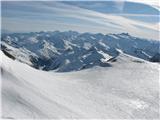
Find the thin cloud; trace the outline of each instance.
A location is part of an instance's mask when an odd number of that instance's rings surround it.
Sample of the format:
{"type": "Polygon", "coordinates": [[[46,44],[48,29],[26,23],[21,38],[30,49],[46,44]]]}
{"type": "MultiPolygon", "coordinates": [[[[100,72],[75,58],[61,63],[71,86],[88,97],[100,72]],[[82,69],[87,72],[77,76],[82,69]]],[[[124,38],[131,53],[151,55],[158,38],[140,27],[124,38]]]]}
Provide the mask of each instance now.
{"type": "MultiPolygon", "coordinates": [[[[57,2],[53,2],[49,1],[51,2],[30,2],[33,4],[27,4],[24,2],[11,2],[5,3],[8,5],[8,9],[6,11],[4,6],[2,2],[2,27],[4,26],[8,28],[13,29],[14,27],[20,30],[21,28],[24,32],[26,30],[24,29],[31,30],[38,30],[46,29],[50,30],[52,29],[56,30],[57,29],[61,30],[65,29],[73,29],[79,31],[84,31],[88,30],[88,32],[96,32],[109,33],[128,32],[132,34],[137,35],[144,37],[155,38],[156,31],[158,31],[157,24],[149,23],[128,19],[122,16],[119,16],[111,14],[106,14],[78,7],[72,5],[68,5],[63,3],[57,2]],[[153,31],[154,35],[151,35],[147,32],[153,33],[150,31],[153,31]],[[27,23],[31,25],[28,26],[35,26],[33,27],[27,27],[27,23]],[[57,26],[61,24],[60,28],[57,26]],[[147,28],[143,30],[142,29],[142,28],[147,28]],[[28,22],[31,20],[33,22],[28,22]],[[39,27],[38,25],[37,23],[39,23],[39,27]],[[95,30],[92,29],[95,28],[95,30]],[[13,21],[14,18],[14,23],[13,21]],[[75,22],[78,21],[80,22],[75,22]]],[[[130,15],[132,14],[127,14],[130,15]]]]}

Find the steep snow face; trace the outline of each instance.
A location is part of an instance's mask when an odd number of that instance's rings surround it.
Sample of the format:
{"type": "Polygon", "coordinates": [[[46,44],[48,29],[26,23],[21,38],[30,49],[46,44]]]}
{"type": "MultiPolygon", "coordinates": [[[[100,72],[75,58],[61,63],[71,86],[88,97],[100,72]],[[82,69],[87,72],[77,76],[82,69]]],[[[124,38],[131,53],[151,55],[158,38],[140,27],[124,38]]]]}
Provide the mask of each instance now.
{"type": "MultiPolygon", "coordinates": [[[[52,71],[48,72],[37,70],[23,63],[20,63],[16,60],[9,59],[1,51],[0,54],[2,57],[1,65],[2,83],[2,117],[5,118],[17,119],[30,118],[50,118],[54,119],[65,118],[74,119],[78,118],[89,119],[135,119],[158,119],[159,117],[159,65],[156,63],[147,62],[143,60],[139,59],[123,53],[120,53],[120,55],[109,61],[112,67],[94,67],[90,69],[74,72],[61,73],[57,73],[52,71]]],[[[67,61],[66,64],[70,64],[67,61]]]]}
{"type": "Polygon", "coordinates": [[[2,40],[1,44],[3,50],[15,57],[16,59],[28,64],[38,69],[49,70],[55,70],[61,72],[73,71],[78,70],[89,68],[95,66],[110,66],[108,63],[104,62],[110,59],[110,58],[118,56],[120,50],[125,53],[145,60],[158,62],[160,60],[152,60],[153,56],[157,56],[160,52],[159,50],[160,42],[158,41],[148,40],[137,38],[132,36],[127,33],[117,34],[110,34],[106,35],[100,34],[83,33],[81,34],[77,32],[72,31],[64,32],[54,31],[56,32],[42,32],[22,33],[6,34],[2,35],[2,40]]]}

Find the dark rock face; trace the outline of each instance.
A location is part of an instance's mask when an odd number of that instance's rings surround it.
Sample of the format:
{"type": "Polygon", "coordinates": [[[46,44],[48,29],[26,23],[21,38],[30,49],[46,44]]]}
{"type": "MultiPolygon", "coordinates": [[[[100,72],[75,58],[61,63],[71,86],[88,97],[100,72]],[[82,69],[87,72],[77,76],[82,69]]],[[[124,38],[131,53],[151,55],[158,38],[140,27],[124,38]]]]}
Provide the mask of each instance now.
{"type": "Polygon", "coordinates": [[[150,60],[152,62],[160,62],[160,53],[158,53],[154,55],[150,60]]]}
{"type": "Polygon", "coordinates": [[[3,49],[2,51],[5,55],[14,60],[17,59],[5,50],[3,49]]]}

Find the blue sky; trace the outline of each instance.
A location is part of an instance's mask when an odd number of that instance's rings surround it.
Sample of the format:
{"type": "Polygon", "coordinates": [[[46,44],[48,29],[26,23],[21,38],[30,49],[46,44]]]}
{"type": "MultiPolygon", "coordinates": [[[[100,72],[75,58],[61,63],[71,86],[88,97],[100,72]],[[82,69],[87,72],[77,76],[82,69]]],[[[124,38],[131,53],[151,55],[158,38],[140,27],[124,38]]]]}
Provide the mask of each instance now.
{"type": "Polygon", "coordinates": [[[144,2],[140,3],[134,2],[128,2],[132,0],[124,1],[119,1],[113,0],[111,1],[103,1],[99,2],[97,1],[93,2],[89,1],[85,2],[81,1],[64,1],[66,2],[58,1],[60,2],[52,1],[43,1],[39,2],[35,1],[14,1],[2,2],[2,30],[7,30],[13,32],[22,32],[47,31],[51,31],[58,30],[62,31],[73,30],[81,32],[104,33],[104,34],[111,33],[115,33],[128,32],[133,35],[143,37],[154,39],[158,39],[159,15],[159,7],[153,2],[144,2]]]}

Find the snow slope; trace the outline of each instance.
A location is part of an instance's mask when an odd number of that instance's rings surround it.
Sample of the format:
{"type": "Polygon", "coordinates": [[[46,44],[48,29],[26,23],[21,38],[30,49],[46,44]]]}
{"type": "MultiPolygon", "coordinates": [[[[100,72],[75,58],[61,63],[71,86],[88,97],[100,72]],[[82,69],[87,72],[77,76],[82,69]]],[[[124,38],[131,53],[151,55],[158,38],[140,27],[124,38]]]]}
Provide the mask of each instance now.
{"type": "Polygon", "coordinates": [[[103,118],[112,118],[121,119],[125,118],[127,119],[136,118],[140,119],[144,118],[153,119],[159,118],[159,83],[158,79],[159,71],[159,65],[156,63],[152,63],[121,53],[115,60],[111,60],[110,63],[113,67],[94,67],[90,69],[83,70],[75,72],[61,73],[57,73],[52,71],[48,72],[37,70],[23,63],[10,59],[0,52],[2,59],[1,63],[2,81],[2,112],[3,118],[20,118],[18,119],[27,118],[96,118],[94,119],[103,118]]]}

